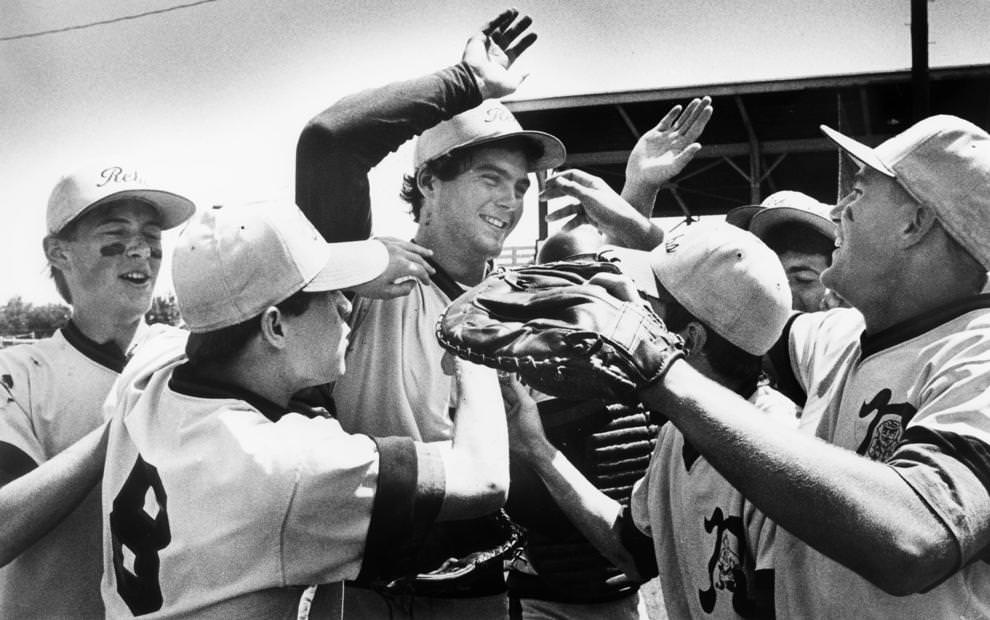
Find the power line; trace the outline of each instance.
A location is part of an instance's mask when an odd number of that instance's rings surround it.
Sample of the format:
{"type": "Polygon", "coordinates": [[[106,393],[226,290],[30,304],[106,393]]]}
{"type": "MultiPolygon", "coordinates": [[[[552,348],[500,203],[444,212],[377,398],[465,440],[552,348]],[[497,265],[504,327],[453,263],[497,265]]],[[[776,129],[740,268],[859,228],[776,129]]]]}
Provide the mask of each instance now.
{"type": "Polygon", "coordinates": [[[217,1],[218,0],[199,0],[193,2],[124,16],[72,26],[29,33],[0,37],[0,42],[32,38],[47,35],[61,33],[121,22],[174,11],[193,7],[217,1]]]}

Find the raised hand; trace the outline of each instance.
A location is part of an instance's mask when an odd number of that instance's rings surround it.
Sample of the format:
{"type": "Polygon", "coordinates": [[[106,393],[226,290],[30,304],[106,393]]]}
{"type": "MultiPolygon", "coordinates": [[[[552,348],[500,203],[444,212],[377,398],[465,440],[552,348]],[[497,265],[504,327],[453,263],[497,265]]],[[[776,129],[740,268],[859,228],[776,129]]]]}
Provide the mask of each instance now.
{"type": "Polygon", "coordinates": [[[658,124],[640,137],[630,154],[626,167],[626,182],[622,195],[642,213],[649,216],[657,191],[661,185],[677,175],[697,153],[702,147],[697,141],[714,112],[710,97],[694,98],[685,108],[677,104],[662,118],[658,124]]]}
{"type": "Polygon", "coordinates": [[[433,255],[432,251],[415,243],[392,238],[378,238],[386,247],[389,253],[389,263],[384,273],[368,282],[352,288],[354,292],[365,297],[384,299],[406,295],[414,288],[416,280],[428,285],[430,276],[436,271],[425,259],[433,255]]]}
{"type": "Polygon", "coordinates": [[[632,248],[648,250],[659,244],[663,237],[662,232],[618,194],[601,178],[576,169],[562,172],[547,179],[546,188],[540,196],[545,199],[567,196],[580,201],[563,207],[547,215],[548,222],[574,216],[563,226],[565,231],[590,222],[604,235],[606,242],[632,248]]]}
{"type": "Polygon", "coordinates": [[[468,39],[462,58],[472,72],[485,99],[501,97],[513,93],[528,75],[513,67],[515,60],[538,38],[535,33],[526,31],[533,21],[526,14],[520,17],[517,9],[508,9],[501,14],[468,39]]]}

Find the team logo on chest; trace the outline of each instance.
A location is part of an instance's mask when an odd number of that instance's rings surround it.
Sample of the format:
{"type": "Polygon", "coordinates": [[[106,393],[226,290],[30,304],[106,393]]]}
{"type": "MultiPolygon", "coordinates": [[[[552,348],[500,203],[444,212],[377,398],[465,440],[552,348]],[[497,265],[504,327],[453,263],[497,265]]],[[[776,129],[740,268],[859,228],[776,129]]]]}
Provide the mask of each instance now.
{"type": "Polygon", "coordinates": [[[714,531],[714,548],[708,563],[708,570],[710,583],[707,589],[698,591],[699,602],[706,613],[711,613],[715,606],[719,591],[731,592],[733,610],[743,617],[750,617],[755,605],[749,598],[752,573],[746,565],[750,563],[749,554],[745,541],[745,533],[742,519],[738,516],[724,516],[721,508],[715,507],[711,518],[703,520],[705,531],[710,533],[714,531]]]}
{"type": "Polygon", "coordinates": [[[888,460],[902,440],[906,425],[913,417],[918,410],[909,403],[890,403],[892,393],[890,389],[883,389],[870,401],[862,405],[859,414],[860,419],[875,415],[869,424],[866,434],[856,453],[881,462],[888,460]]]}

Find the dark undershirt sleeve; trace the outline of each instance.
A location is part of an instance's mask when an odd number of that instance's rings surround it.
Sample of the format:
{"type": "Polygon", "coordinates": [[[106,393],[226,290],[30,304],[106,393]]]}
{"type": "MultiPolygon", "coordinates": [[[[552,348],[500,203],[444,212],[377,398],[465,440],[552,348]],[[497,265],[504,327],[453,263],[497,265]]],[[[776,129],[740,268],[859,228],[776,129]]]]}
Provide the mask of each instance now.
{"type": "Polygon", "coordinates": [[[362,566],[358,581],[370,582],[393,579],[412,571],[413,561],[427,533],[439,514],[444,496],[445,485],[442,464],[436,454],[424,449],[409,438],[390,437],[386,438],[373,438],[379,450],[380,462],[377,492],[374,501],[362,566]]]}
{"type": "Polygon", "coordinates": [[[962,566],[976,559],[990,561],[990,446],[972,437],[917,426],[908,428],[901,445],[887,462],[913,489],[956,539],[959,546],[962,566]]]}

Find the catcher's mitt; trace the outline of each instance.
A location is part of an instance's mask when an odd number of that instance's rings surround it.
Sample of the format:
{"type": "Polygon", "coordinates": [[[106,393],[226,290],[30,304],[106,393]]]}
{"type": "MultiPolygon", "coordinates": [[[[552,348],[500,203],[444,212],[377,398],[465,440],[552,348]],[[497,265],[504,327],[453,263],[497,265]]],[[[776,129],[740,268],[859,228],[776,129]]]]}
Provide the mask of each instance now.
{"type": "Polygon", "coordinates": [[[524,382],[547,394],[571,399],[600,398],[613,401],[634,402],[638,390],[660,379],[672,361],[683,355],[683,344],[642,301],[626,301],[613,296],[604,288],[588,281],[598,273],[619,273],[617,265],[603,262],[558,262],[505,271],[491,276],[453,301],[437,322],[437,337],[443,347],[462,358],[492,367],[517,373],[524,382]]]}

